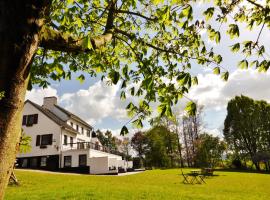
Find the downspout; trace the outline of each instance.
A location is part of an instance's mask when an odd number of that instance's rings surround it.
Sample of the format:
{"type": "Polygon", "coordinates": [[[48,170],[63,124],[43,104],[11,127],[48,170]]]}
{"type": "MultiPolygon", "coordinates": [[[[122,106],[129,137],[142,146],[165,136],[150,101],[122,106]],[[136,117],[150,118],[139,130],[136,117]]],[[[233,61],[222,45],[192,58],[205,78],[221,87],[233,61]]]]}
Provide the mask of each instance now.
{"type": "Polygon", "coordinates": [[[59,161],[59,170],[63,169],[61,168],[62,164],[62,129],[63,129],[61,126],[60,135],[60,145],[59,149],[60,153],[59,156],[60,154],[59,158],[60,156],[59,161]]]}

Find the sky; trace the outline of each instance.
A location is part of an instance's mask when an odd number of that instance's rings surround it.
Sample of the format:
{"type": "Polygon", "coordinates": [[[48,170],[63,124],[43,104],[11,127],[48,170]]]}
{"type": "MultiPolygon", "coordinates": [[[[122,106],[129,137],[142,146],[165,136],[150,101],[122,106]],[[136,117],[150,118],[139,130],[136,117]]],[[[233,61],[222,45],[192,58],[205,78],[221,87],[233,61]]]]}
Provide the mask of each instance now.
{"type": "MultiPolygon", "coordinates": [[[[203,130],[213,135],[222,137],[223,124],[227,113],[226,108],[228,101],[238,95],[245,95],[258,100],[265,100],[270,102],[270,73],[258,73],[255,69],[241,70],[237,68],[237,62],[241,60],[243,56],[240,54],[234,54],[230,52],[229,46],[239,41],[249,40],[257,37],[259,31],[259,27],[252,32],[246,31],[243,25],[240,30],[241,35],[239,39],[232,40],[225,34],[226,30],[226,26],[221,27],[222,38],[221,43],[217,45],[210,41],[207,41],[209,46],[213,46],[215,51],[223,56],[223,65],[230,73],[229,81],[225,82],[218,76],[213,74],[211,70],[195,65],[192,69],[192,74],[198,75],[199,85],[193,86],[187,96],[204,107],[203,118],[203,130]]],[[[119,93],[120,85],[107,86],[105,82],[101,82],[98,76],[95,78],[86,76],[85,82],[81,83],[75,79],[76,73],[73,79],[68,81],[64,80],[60,82],[52,82],[48,88],[44,89],[36,87],[26,93],[26,99],[29,99],[41,105],[45,96],[56,96],[58,99],[58,104],[79,116],[90,124],[96,129],[104,130],[108,129],[112,131],[114,135],[119,136],[120,130],[130,119],[127,117],[125,108],[129,101],[139,101],[133,97],[128,97],[126,101],[120,100],[119,93]]],[[[267,37],[269,38],[269,31],[263,31],[260,40],[262,43],[266,45],[266,49],[270,49],[269,43],[267,37]]],[[[184,99],[178,106],[178,110],[182,111],[186,102],[184,99]]],[[[205,5],[199,4],[195,6],[197,10],[205,9],[205,5]]],[[[130,127],[131,135],[138,130],[130,127]]],[[[145,129],[150,128],[147,123],[145,129]]],[[[213,26],[217,25],[213,21],[213,26]]]]}

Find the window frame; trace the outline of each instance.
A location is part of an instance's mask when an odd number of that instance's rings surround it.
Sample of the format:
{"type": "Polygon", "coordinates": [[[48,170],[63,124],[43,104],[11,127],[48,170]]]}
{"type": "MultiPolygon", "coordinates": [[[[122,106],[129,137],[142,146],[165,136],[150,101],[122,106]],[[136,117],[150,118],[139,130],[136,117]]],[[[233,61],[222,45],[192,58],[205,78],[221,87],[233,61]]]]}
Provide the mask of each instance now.
{"type": "Polygon", "coordinates": [[[68,138],[67,135],[64,135],[64,140],[63,144],[66,145],[67,145],[68,141],[67,143],[68,138]]]}
{"type": "Polygon", "coordinates": [[[78,163],[79,161],[78,165],[79,167],[83,167],[87,166],[87,154],[79,154],[78,163]],[[83,162],[83,163],[80,162],[84,161],[83,162]],[[83,159],[85,160],[82,160],[83,159]]]}
{"type": "Polygon", "coordinates": [[[70,155],[68,156],[64,156],[64,167],[71,167],[72,165],[72,156],[70,155]],[[67,159],[70,159],[69,163],[70,161],[70,163],[68,166],[66,162],[67,162],[67,159]]]}
{"type": "Polygon", "coordinates": [[[41,137],[40,142],[40,146],[43,146],[52,145],[53,135],[54,134],[43,134],[45,135],[41,135],[40,139],[41,137]],[[47,138],[45,137],[49,137],[49,139],[45,144],[44,139],[45,138],[47,138]]]}
{"type": "Polygon", "coordinates": [[[40,162],[40,167],[46,167],[47,165],[47,157],[46,156],[42,156],[40,162]],[[45,160],[46,161],[43,160],[44,158],[45,160]],[[44,163],[45,161],[45,165],[44,163]]]}

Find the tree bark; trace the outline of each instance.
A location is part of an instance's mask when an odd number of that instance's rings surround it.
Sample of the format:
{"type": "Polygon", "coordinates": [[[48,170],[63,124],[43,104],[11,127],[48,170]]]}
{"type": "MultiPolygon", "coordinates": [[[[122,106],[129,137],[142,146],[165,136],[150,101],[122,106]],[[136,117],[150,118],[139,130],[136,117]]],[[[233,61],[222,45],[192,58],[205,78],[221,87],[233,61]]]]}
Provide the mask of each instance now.
{"type": "Polygon", "coordinates": [[[0,199],[4,199],[4,192],[13,169],[14,162],[18,146],[21,130],[22,111],[24,103],[25,95],[28,83],[31,63],[39,43],[38,34],[44,22],[44,18],[45,14],[48,10],[50,4],[50,0],[2,0],[0,3],[0,42],[1,46],[0,51],[0,91],[4,91],[4,97],[0,101],[0,199]]]}

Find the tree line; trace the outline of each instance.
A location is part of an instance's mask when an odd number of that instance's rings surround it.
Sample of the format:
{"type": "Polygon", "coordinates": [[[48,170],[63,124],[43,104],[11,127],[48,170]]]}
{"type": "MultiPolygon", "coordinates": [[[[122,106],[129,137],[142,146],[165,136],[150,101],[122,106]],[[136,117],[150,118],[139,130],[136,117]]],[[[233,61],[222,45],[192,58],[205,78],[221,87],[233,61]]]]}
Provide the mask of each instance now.
{"type": "Polygon", "coordinates": [[[202,109],[198,109],[200,110],[193,116],[186,115],[181,117],[181,119],[164,117],[156,119],[152,124],[153,125],[151,129],[144,132],[140,131],[135,133],[131,140],[131,145],[136,152],[138,157],[135,160],[134,164],[139,167],[145,166],[146,167],[159,167],[163,168],[182,167],[215,167],[221,164],[223,154],[226,148],[225,142],[218,137],[215,137],[210,134],[206,133],[201,130],[201,113],[202,109]]]}

